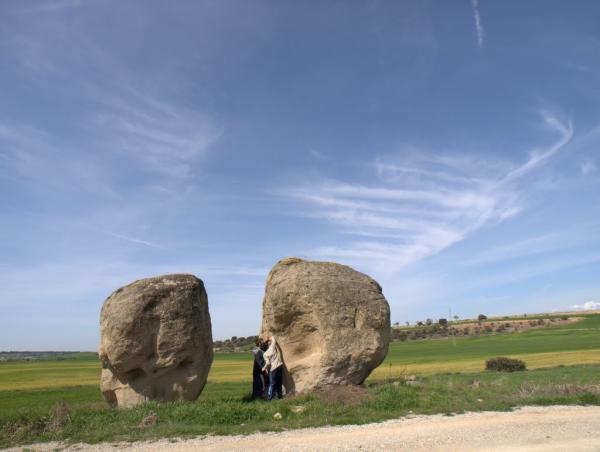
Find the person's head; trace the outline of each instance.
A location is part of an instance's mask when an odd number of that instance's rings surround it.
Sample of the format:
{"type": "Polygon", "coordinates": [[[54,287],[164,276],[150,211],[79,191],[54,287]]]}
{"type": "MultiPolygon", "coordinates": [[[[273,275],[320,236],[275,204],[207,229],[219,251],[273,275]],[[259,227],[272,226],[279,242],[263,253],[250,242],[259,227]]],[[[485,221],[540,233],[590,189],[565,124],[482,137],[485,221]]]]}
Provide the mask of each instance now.
{"type": "Polygon", "coordinates": [[[262,341],[260,346],[261,350],[266,351],[268,348],[270,344],[270,342],[268,341],[262,341]]]}

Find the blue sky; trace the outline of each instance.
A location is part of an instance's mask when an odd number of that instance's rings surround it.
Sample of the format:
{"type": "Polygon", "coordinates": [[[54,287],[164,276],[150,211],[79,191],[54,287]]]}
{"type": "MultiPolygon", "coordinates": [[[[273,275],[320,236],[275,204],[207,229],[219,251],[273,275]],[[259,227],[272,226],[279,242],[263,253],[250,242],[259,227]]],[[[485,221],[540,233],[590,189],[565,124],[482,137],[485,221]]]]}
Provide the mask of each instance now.
{"type": "Polygon", "coordinates": [[[142,277],[188,271],[203,279],[207,288],[215,338],[255,334],[259,328],[264,281],[269,268],[282,257],[293,256],[345,263],[378,279],[392,308],[392,321],[458,316],[546,311],[600,302],[600,27],[600,3],[593,1],[278,1],[15,1],[0,2],[0,349],[96,349],[100,306],[112,290],[142,277]]]}

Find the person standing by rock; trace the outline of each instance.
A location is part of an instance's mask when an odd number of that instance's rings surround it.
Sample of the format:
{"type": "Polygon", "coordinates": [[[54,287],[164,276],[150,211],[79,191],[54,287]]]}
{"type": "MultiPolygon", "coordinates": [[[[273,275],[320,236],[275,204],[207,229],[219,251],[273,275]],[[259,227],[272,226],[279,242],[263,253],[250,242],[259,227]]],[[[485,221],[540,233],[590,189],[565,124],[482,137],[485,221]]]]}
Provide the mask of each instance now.
{"type": "Polygon", "coordinates": [[[264,352],[263,356],[265,363],[263,370],[269,370],[269,385],[267,397],[270,402],[275,397],[280,399],[283,398],[282,388],[283,376],[283,361],[281,351],[274,336],[270,336],[269,345],[268,349],[264,352]]]}
{"type": "Polygon", "coordinates": [[[252,395],[253,399],[264,398],[268,382],[268,375],[263,370],[264,365],[265,367],[264,353],[267,349],[266,343],[259,338],[255,342],[255,347],[251,350],[254,356],[253,369],[253,390],[252,395]]]}

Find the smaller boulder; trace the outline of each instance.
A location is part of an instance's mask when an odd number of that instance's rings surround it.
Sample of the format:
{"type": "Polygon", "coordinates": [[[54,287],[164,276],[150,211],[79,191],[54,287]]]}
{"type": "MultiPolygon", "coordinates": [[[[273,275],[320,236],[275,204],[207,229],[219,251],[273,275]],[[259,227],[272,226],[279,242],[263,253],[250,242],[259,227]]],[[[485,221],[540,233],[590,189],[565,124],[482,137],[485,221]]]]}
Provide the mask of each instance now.
{"type": "Polygon", "coordinates": [[[193,275],[175,274],[139,280],[112,293],[104,303],[100,317],[100,333],[101,339],[99,354],[102,363],[101,390],[105,399],[111,406],[128,407],[150,400],[162,401],[195,400],[204,388],[213,358],[211,325],[206,292],[202,281],[193,275]]]}

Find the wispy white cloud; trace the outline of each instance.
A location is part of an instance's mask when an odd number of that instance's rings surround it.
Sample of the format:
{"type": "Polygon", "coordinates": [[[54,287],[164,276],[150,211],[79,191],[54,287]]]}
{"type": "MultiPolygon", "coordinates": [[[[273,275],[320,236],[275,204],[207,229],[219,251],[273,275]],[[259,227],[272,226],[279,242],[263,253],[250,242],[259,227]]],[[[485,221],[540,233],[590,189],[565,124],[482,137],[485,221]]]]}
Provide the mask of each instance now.
{"type": "MultiPolygon", "coordinates": [[[[256,277],[265,278],[271,269],[267,267],[256,267],[238,266],[224,265],[222,266],[201,266],[198,270],[199,274],[204,275],[219,275],[228,277],[233,276],[241,276],[256,277]]],[[[264,284],[260,283],[260,284],[255,283],[248,285],[256,288],[264,289],[264,284]]]]}
{"type": "Polygon", "coordinates": [[[85,154],[87,158],[83,158],[72,146],[64,143],[51,133],[27,124],[17,124],[0,121],[0,176],[17,180],[27,181],[27,188],[43,187],[51,192],[61,189],[66,190],[74,190],[78,193],[91,193],[111,198],[117,196],[111,181],[111,172],[105,168],[105,162],[101,162],[92,154],[85,154]],[[48,177],[48,175],[60,175],[60,177],[48,177]]]}
{"type": "Polygon", "coordinates": [[[479,9],[479,0],[472,0],[472,6],[474,17],[475,25],[475,29],[477,37],[478,46],[481,48],[483,47],[483,43],[485,32],[482,24],[481,17],[479,9]]]}
{"type": "Polygon", "coordinates": [[[460,284],[464,292],[485,288],[498,287],[505,287],[512,284],[528,280],[545,275],[555,273],[559,275],[567,269],[585,266],[600,263],[600,253],[593,251],[591,252],[581,252],[576,255],[572,254],[564,255],[559,259],[544,259],[542,258],[513,265],[507,270],[500,272],[491,272],[472,280],[466,280],[464,283],[460,284]]]}
{"type": "Polygon", "coordinates": [[[153,263],[143,259],[128,262],[120,259],[118,254],[110,257],[99,252],[91,255],[70,255],[65,261],[52,256],[45,261],[20,265],[0,262],[0,284],[2,288],[0,307],[4,315],[0,319],[0,343],[5,347],[35,349],[73,349],[94,350],[99,340],[97,324],[98,313],[106,297],[114,290],[141,278],[170,273],[192,273],[203,280],[207,289],[215,339],[243,335],[255,334],[260,325],[260,308],[267,268],[256,266],[202,264],[195,259],[191,261],[183,259],[153,263]],[[29,324],[39,322],[41,331],[47,327],[47,318],[65,336],[72,336],[74,328],[70,323],[76,320],[78,340],[75,346],[65,337],[64,345],[60,343],[60,335],[51,334],[42,342],[32,339],[32,345],[25,346],[14,325],[18,320],[29,324]],[[232,322],[232,311],[245,321],[241,323],[232,322]],[[29,311],[35,311],[40,316],[32,320],[29,311]],[[235,290],[231,290],[233,280],[237,281],[235,290]]]}
{"type": "Polygon", "coordinates": [[[31,6],[27,6],[26,8],[17,10],[18,13],[50,13],[72,8],[77,8],[82,6],[82,0],[42,0],[44,1],[32,2],[28,2],[28,4],[32,4],[31,6]]]}
{"type": "Polygon", "coordinates": [[[471,258],[466,259],[461,263],[464,265],[481,265],[495,263],[500,261],[504,261],[520,257],[529,256],[545,252],[550,249],[554,250],[558,247],[562,246],[566,246],[563,241],[558,240],[563,237],[553,233],[532,237],[512,243],[493,247],[486,250],[471,258]]]}
{"type": "Polygon", "coordinates": [[[411,176],[426,181],[442,181],[460,184],[469,184],[469,185],[486,182],[484,180],[476,177],[469,177],[459,174],[450,174],[446,172],[438,170],[433,170],[424,168],[404,166],[384,161],[377,159],[374,164],[380,177],[390,176],[407,178],[411,176]]]}
{"type": "Polygon", "coordinates": [[[327,158],[327,156],[325,153],[318,151],[314,149],[311,149],[310,152],[311,156],[315,158],[315,159],[322,160],[327,158]]]}
{"type": "Polygon", "coordinates": [[[502,179],[503,183],[509,182],[522,176],[543,164],[568,143],[573,138],[573,126],[571,121],[562,121],[547,111],[542,110],[541,114],[546,125],[552,130],[559,133],[560,138],[552,145],[546,149],[533,151],[530,155],[530,157],[525,163],[511,171],[502,179]]]}
{"type": "Polygon", "coordinates": [[[596,310],[600,309],[600,301],[588,301],[584,303],[572,305],[568,307],[569,309],[578,310],[596,310]]]}
{"type": "Polygon", "coordinates": [[[493,264],[500,262],[526,257],[532,257],[537,256],[544,260],[541,255],[561,251],[567,252],[561,258],[566,266],[572,265],[569,259],[566,259],[569,250],[573,250],[589,242],[589,237],[594,237],[599,225],[596,221],[571,227],[562,227],[559,229],[521,239],[515,241],[507,242],[486,248],[469,258],[462,260],[461,264],[467,266],[475,266],[493,264]]]}
{"type": "Polygon", "coordinates": [[[577,63],[570,61],[563,61],[562,64],[566,67],[572,70],[583,73],[590,73],[594,72],[594,70],[591,66],[577,62],[577,63]]]}
{"type": "Polygon", "coordinates": [[[140,162],[146,169],[174,179],[185,180],[191,177],[194,163],[218,140],[222,133],[222,128],[207,114],[190,110],[172,103],[168,104],[154,97],[149,93],[143,96],[132,90],[123,90],[122,88],[101,87],[92,95],[91,100],[98,103],[99,107],[87,117],[87,126],[99,132],[104,137],[102,145],[105,149],[124,153],[134,160],[140,162]],[[115,97],[116,92],[126,92],[125,102],[115,97]]]}
{"type": "Polygon", "coordinates": [[[587,176],[595,172],[597,168],[596,169],[596,164],[591,160],[585,160],[585,161],[581,163],[581,168],[580,166],[581,172],[582,174],[587,176]]]}
{"type": "MultiPolygon", "coordinates": [[[[53,80],[56,91],[67,97],[76,95],[80,111],[72,126],[88,136],[85,145],[88,154],[119,155],[123,162],[131,164],[137,171],[146,170],[174,182],[190,183],[196,163],[222,135],[223,129],[214,116],[205,111],[191,108],[177,97],[159,89],[160,85],[151,74],[132,73],[129,67],[97,43],[90,40],[75,27],[57,27],[45,22],[47,28],[33,29],[28,33],[16,32],[10,35],[10,49],[18,63],[19,70],[34,83],[46,83],[49,78],[53,80]]],[[[65,8],[71,2],[64,2],[65,8]]]]}
{"type": "Polygon", "coordinates": [[[148,241],[137,238],[124,235],[108,231],[99,231],[98,229],[97,233],[98,232],[123,240],[130,242],[147,246],[153,248],[164,249],[164,247],[148,241]]]}
{"type": "MultiPolygon", "coordinates": [[[[382,271],[393,271],[436,254],[461,241],[483,226],[504,221],[519,214],[523,210],[522,191],[519,181],[524,176],[544,164],[570,141],[573,132],[571,123],[562,121],[543,111],[544,122],[559,138],[546,148],[532,153],[526,163],[501,172],[491,169],[482,171],[479,166],[465,163],[462,156],[422,156],[407,163],[390,162],[378,159],[374,164],[380,179],[378,185],[364,185],[329,179],[313,185],[289,188],[279,193],[313,207],[302,215],[320,219],[343,228],[344,233],[371,239],[314,248],[307,253],[316,258],[340,258],[363,267],[367,265],[382,271]]],[[[503,258],[502,251],[491,251],[489,255],[480,257],[481,261],[503,258]]],[[[514,252],[526,252],[527,244],[520,244],[514,252]]]]}

